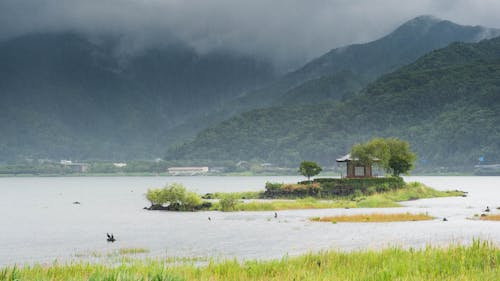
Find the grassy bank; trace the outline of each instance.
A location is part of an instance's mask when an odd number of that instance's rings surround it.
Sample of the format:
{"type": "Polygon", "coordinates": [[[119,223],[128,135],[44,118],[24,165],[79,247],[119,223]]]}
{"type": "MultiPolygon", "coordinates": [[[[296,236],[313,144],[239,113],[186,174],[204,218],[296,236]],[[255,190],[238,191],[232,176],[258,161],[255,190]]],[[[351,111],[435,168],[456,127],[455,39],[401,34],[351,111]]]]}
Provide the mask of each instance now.
{"type": "Polygon", "coordinates": [[[0,270],[0,280],[74,281],[93,280],[126,281],[158,281],[211,280],[243,281],[302,280],[309,281],[330,280],[347,281],[370,280],[376,281],[389,280],[424,281],[432,280],[449,281],[453,280],[474,281],[487,281],[500,280],[500,250],[487,242],[475,241],[471,246],[453,246],[445,248],[428,247],[420,250],[392,248],[380,251],[366,250],[346,253],[333,251],[302,255],[297,257],[285,257],[279,260],[261,261],[255,260],[243,262],[232,260],[218,263],[211,261],[205,266],[197,266],[193,264],[173,265],[161,260],[139,261],[112,267],[96,264],[85,264],[38,266],[19,268],[5,268],[0,270]]]}
{"type": "MultiPolygon", "coordinates": [[[[342,208],[372,208],[395,207],[402,206],[397,202],[428,198],[460,196],[464,193],[458,191],[439,191],[417,182],[407,184],[402,188],[390,191],[378,193],[366,196],[361,196],[339,197],[328,200],[322,200],[309,197],[308,198],[293,200],[257,200],[241,201],[235,202],[234,208],[231,208],[232,211],[270,211],[298,209],[342,208]]],[[[241,195],[249,196],[245,199],[255,197],[257,193],[216,193],[213,198],[246,198],[241,195]]],[[[214,203],[211,210],[223,210],[219,203],[214,203]]]]}
{"type": "Polygon", "coordinates": [[[404,213],[388,214],[374,213],[372,214],[345,215],[322,217],[315,217],[310,219],[311,221],[322,222],[330,222],[334,223],[341,222],[391,222],[414,221],[431,220],[435,218],[423,213],[418,214],[404,213]]]}

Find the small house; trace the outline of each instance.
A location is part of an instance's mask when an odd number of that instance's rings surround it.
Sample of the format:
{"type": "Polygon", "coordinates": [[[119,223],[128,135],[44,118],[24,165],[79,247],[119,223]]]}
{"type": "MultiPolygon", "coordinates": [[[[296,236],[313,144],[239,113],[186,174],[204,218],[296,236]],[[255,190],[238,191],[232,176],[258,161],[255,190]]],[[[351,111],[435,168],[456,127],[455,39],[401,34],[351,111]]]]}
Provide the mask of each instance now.
{"type": "MultiPolygon", "coordinates": [[[[353,158],[352,159],[351,154],[348,154],[340,158],[336,159],[336,162],[341,163],[346,163],[346,168],[347,172],[345,177],[350,178],[368,178],[373,177],[372,172],[372,165],[366,165],[359,162],[359,159],[353,158]]],[[[375,158],[375,159],[372,160],[376,162],[380,160],[375,158]]]]}

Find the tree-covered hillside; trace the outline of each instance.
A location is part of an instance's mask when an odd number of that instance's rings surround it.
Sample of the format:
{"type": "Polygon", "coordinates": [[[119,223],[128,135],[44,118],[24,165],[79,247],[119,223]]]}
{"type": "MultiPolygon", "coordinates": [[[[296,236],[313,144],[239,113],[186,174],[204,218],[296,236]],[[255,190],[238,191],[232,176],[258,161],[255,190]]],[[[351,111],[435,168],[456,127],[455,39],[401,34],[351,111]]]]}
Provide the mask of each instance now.
{"type": "Polygon", "coordinates": [[[299,69],[288,74],[269,86],[254,92],[250,92],[242,99],[247,104],[257,104],[264,107],[270,104],[277,105],[294,103],[299,104],[310,104],[312,100],[308,98],[312,92],[317,92],[317,84],[314,80],[320,79],[324,90],[317,96],[326,99],[340,99],[350,93],[355,93],[370,82],[384,74],[395,70],[402,66],[412,62],[421,56],[433,50],[445,47],[452,42],[475,42],[500,35],[500,30],[487,28],[479,26],[465,26],[430,16],[420,16],[406,22],[389,34],[377,40],[361,44],[356,44],[334,49],[310,62],[299,69]],[[347,77],[346,73],[353,74],[347,77]]]}
{"type": "Polygon", "coordinates": [[[125,54],[119,38],[88,38],[84,35],[69,32],[30,34],[0,42],[0,162],[17,159],[38,158],[105,159],[109,160],[151,158],[163,155],[165,144],[182,137],[171,133],[172,128],[188,119],[213,110],[226,100],[263,85],[274,78],[275,74],[270,62],[229,52],[217,51],[201,54],[181,43],[172,43],[154,47],[131,54],[125,54]]]}
{"type": "Polygon", "coordinates": [[[186,135],[186,128],[196,128],[200,130],[214,125],[228,118],[245,111],[273,106],[300,104],[312,104],[329,101],[344,100],[356,94],[374,80],[382,75],[414,61],[419,57],[433,50],[444,47],[453,42],[475,42],[500,35],[500,30],[476,26],[465,26],[430,16],[420,16],[406,22],[387,35],[379,39],[368,43],[356,44],[334,49],[308,63],[302,67],[285,75],[269,85],[248,93],[222,106],[217,110],[206,114],[200,117],[193,117],[175,129],[179,134],[186,135]]]}
{"type": "Polygon", "coordinates": [[[464,169],[472,168],[480,156],[491,162],[500,161],[500,37],[476,43],[455,43],[445,48],[431,52],[413,63],[380,78],[366,88],[359,94],[343,102],[307,106],[281,107],[252,111],[231,119],[203,132],[192,142],[171,150],[166,156],[170,159],[192,160],[197,159],[228,160],[237,161],[255,159],[282,164],[294,165],[304,158],[331,165],[336,157],[347,152],[352,144],[378,136],[393,136],[408,140],[418,153],[420,166],[448,166],[464,169]]]}

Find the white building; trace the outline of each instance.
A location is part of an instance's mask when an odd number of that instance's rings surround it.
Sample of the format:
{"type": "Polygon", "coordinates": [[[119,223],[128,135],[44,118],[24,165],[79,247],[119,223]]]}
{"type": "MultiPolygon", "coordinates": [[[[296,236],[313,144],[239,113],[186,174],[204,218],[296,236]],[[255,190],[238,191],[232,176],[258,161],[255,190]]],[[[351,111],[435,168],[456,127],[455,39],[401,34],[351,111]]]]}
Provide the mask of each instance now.
{"type": "Polygon", "coordinates": [[[172,174],[173,175],[191,175],[204,174],[209,172],[209,167],[205,166],[201,166],[199,167],[171,167],[167,169],[168,173],[172,174]]]}

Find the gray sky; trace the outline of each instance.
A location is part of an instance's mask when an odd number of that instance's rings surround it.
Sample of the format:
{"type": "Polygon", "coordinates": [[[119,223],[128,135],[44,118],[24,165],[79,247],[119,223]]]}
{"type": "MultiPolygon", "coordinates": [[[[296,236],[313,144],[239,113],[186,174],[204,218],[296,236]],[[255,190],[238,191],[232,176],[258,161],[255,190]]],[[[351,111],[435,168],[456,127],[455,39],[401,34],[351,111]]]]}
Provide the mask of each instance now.
{"type": "Polygon", "coordinates": [[[33,31],[60,31],[69,29],[85,32],[91,35],[98,35],[110,33],[119,34],[124,38],[124,49],[133,52],[148,46],[168,41],[172,36],[186,42],[202,53],[215,48],[227,48],[245,53],[270,57],[282,65],[293,65],[320,55],[333,48],[353,43],[365,42],[381,37],[405,21],[422,14],[429,14],[462,24],[487,26],[500,28],[500,0],[418,0],[412,1],[394,0],[181,0],[0,0],[0,40],[33,31]]]}

